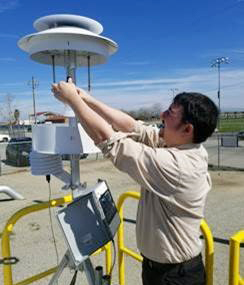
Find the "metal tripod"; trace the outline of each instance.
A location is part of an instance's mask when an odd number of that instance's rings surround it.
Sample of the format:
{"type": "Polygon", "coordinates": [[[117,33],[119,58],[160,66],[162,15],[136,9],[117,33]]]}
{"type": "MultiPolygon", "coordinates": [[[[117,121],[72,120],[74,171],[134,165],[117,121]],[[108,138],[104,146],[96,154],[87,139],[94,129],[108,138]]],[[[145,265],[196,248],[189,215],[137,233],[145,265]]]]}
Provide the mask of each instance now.
{"type": "MultiPolygon", "coordinates": [[[[84,271],[86,275],[89,285],[95,285],[97,284],[95,272],[94,268],[91,261],[89,257],[87,258],[77,266],[74,262],[71,254],[70,250],[67,250],[60,263],[57,271],[53,276],[49,283],[49,285],[57,284],[58,279],[63,271],[67,266],[71,269],[77,270],[82,272],[84,271]]],[[[71,176],[70,187],[72,191],[73,198],[79,196],[82,190],[82,187],[80,181],[80,167],[79,163],[80,155],[74,154],[76,155],[70,155],[71,176]]],[[[72,78],[74,83],[76,80],[76,58],[75,53],[68,51],[66,56],[67,58],[67,67],[66,65],[67,78],[70,77],[72,78]]],[[[53,82],[55,83],[56,79],[55,70],[55,57],[53,54],[52,58],[53,74],[53,82]]],[[[69,117],[69,125],[73,127],[77,126],[77,121],[75,117],[69,117]]],[[[88,56],[88,69],[90,69],[89,58],[88,56]]]]}
{"type": "Polygon", "coordinates": [[[70,252],[71,251],[67,250],[60,263],[56,272],[53,276],[49,283],[49,285],[56,285],[59,278],[62,272],[67,266],[71,269],[74,269],[82,272],[84,271],[86,275],[87,280],[89,285],[96,285],[95,272],[95,271],[91,262],[90,258],[88,258],[85,260],[78,266],[75,265],[73,260],[71,256],[70,257],[70,252]]]}

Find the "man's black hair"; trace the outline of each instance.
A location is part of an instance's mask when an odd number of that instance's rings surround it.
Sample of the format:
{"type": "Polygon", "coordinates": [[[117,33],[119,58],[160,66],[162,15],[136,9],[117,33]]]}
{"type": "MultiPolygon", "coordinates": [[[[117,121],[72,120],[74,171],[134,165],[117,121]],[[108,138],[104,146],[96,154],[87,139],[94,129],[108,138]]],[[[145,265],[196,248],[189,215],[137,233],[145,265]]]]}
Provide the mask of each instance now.
{"type": "Polygon", "coordinates": [[[182,123],[189,123],[193,125],[194,129],[194,134],[193,143],[199,143],[204,142],[207,138],[211,136],[215,129],[217,124],[218,119],[219,111],[217,107],[213,101],[208,97],[200,93],[190,92],[183,92],[176,95],[173,101],[173,104],[183,106],[182,123]]]}

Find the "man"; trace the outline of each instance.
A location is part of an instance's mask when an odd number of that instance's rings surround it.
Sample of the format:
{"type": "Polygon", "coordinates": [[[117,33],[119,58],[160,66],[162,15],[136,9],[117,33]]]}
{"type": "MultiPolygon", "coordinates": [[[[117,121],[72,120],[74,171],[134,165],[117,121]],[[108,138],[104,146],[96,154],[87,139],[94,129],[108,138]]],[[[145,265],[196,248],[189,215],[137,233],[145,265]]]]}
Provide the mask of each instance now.
{"type": "Polygon", "coordinates": [[[168,109],[160,115],[164,126],[159,133],[153,128],[142,125],[128,115],[118,110],[112,108],[95,99],[82,90],[78,88],[71,82],[62,82],[53,85],[53,92],[58,99],[70,105],[80,120],[84,128],[94,141],[118,169],[127,173],[141,185],[141,197],[138,208],[136,230],[138,247],[143,257],[142,278],[144,285],[182,284],[187,285],[195,284],[200,285],[205,284],[205,272],[201,257],[200,224],[203,214],[207,194],[211,187],[211,181],[208,171],[208,155],[201,143],[211,135],[216,127],[218,114],[218,110],[215,104],[206,96],[198,93],[182,93],[177,95],[168,109]]]}

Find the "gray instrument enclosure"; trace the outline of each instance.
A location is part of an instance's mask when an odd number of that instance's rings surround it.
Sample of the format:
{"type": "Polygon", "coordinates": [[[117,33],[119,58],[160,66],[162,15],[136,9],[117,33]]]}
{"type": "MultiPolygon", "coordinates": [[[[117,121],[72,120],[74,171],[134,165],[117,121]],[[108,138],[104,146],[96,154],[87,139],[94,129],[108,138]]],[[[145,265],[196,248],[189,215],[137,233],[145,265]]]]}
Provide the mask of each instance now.
{"type": "Polygon", "coordinates": [[[67,206],[57,212],[57,218],[73,258],[75,265],[77,266],[87,258],[94,252],[112,240],[120,224],[120,219],[110,191],[106,182],[105,181],[99,180],[95,187],[90,190],[85,190],[84,193],[67,206]]]}

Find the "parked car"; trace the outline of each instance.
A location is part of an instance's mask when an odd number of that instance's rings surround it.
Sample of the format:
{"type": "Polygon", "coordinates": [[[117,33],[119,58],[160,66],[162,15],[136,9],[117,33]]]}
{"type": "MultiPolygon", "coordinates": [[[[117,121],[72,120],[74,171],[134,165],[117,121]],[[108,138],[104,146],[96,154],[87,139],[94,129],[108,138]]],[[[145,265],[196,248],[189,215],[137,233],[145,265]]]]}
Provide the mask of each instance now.
{"type": "Polygon", "coordinates": [[[0,142],[8,142],[10,140],[10,136],[6,134],[0,134],[0,142]]]}
{"type": "Polygon", "coordinates": [[[23,166],[29,166],[30,164],[29,159],[29,155],[32,149],[32,138],[28,137],[22,137],[20,138],[12,138],[9,142],[6,148],[6,162],[11,165],[20,167],[23,166]]]}
{"type": "Polygon", "coordinates": [[[243,140],[244,138],[244,131],[239,131],[241,132],[237,132],[239,133],[237,134],[239,139],[243,140]]]}

